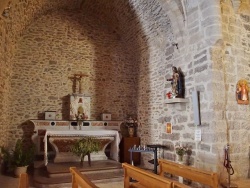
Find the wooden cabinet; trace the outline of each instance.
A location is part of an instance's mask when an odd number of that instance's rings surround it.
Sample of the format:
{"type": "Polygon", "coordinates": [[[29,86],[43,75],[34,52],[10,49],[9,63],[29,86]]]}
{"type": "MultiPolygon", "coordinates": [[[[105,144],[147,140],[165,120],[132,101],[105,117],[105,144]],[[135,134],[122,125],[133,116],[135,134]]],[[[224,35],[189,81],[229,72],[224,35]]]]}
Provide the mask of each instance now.
{"type": "MultiPolygon", "coordinates": [[[[135,145],[138,146],[140,145],[140,138],[138,137],[123,137],[120,144],[120,162],[123,163],[121,162],[126,162],[130,164],[130,152],[128,150],[135,145]]],[[[133,155],[133,159],[134,165],[138,165],[140,164],[140,160],[141,154],[140,152],[136,152],[136,154],[134,151],[133,155]]]]}

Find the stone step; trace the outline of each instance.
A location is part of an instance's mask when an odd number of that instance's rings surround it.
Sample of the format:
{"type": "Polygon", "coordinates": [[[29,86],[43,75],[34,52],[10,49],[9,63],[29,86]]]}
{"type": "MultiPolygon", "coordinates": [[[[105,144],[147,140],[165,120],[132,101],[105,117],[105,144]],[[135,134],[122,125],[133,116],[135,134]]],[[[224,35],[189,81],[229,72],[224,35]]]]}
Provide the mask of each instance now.
{"type": "Polygon", "coordinates": [[[80,172],[84,174],[94,183],[103,183],[108,182],[106,183],[115,182],[122,182],[123,180],[123,170],[121,166],[121,165],[122,164],[115,161],[108,160],[104,160],[106,161],[96,161],[98,162],[93,161],[91,165],[91,167],[84,163],[83,166],[80,166],[80,163],[72,163],[48,164],[47,167],[35,168],[33,178],[34,186],[40,188],[52,188],[71,187],[71,183],[72,179],[71,172],[70,174],[69,169],[71,166],[75,166],[80,172]]]}
{"type": "MultiPolygon", "coordinates": [[[[34,186],[38,188],[52,188],[56,187],[57,188],[66,187],[70,187],[72,186],[71,181],[71,175],[69,178],[69,176],[67,177],[58,177],[54,178],[38,177],[34,178],[34,186]]],[[[116,170],[112,172],[99,172],[88,174],[87,175],[88,178],[94,183],[105,183],[118,182],[122,182],[123,180],[123,172],[122,170],[118,171],[116,170]]]]}
{"type": "Polygon", "coordinates": [[[122,169],[121,163],[111,160],[102,160],[98,161],[92,161],[90,167],[87,161],[84,161],[82,165],[81,166],[80,162],[76,162],[58,163],[50,163],[46,166],[48,174],[48,177],[53,177],[62,175],[66,175],[70,174],[69,168],[71,167],[75,167],[81,172],[86,173],[84,174],[99,171],[105,171],[118,169],[122,169]]]}

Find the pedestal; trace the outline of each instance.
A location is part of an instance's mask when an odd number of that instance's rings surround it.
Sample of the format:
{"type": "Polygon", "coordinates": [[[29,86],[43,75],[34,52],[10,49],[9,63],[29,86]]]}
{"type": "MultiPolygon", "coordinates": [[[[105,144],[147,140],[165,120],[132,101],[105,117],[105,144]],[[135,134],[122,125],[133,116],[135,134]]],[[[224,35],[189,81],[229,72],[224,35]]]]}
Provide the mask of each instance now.
{"type": "MultiPolygon", "coordinates": [[[[136,145],[138,147],[140,144],[140,138],[138,137],[123,137],[120,145],[120,162],[123,163],[123,162],[130,163],[130,152],[128,150],[136,145]]],[[[133,157],[133,161],[134,165],[140,165],[140,161],[141,155],[138,151],[137,153],[134,153],[133,157]]]]}

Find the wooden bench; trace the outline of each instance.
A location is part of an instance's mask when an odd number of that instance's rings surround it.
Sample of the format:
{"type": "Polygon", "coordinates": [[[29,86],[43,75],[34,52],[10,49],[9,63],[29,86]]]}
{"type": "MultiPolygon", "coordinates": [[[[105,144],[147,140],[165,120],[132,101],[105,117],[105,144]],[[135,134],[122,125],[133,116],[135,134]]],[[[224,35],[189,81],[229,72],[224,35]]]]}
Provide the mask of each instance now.
{"type": "MultiPolygon", "coordinates": [[[[212,172],[198,169],[193,167],[188,166],[179,164],[174,162],[169,161],[162,159],[158,159],[160,171],[159,174],[161,176],[165,176],[165,173],[168,173],[176,176],[180,176],[189,180],[191,180],[202,184],[207,185],[213,188],[218,188],[219,183],[218,182],[218,177],[217,173],[212,172]]],[[[183,187],[184,184],[182,184],[178,182],[174,182],[174,187],[183,187]]]]}
{"type": "Polygon", "coordinates": [[[19,184],[18,188],[29,188],[29,178],[27,173],[24,173],[20,174],[19,180],[19,184]]]}
{"type": "Polygon", "coordinates": [[[131,165],[127,163],[122,163],[122,166],[124,170],[124,188],[172,188],[172,182],[169,180],[153,173],[147,171],[131,165]],[[131,177],[134,180],[138,181],[136,182],[130,182],[131,177]]]}
{"type": "Polygon", "coordinates": [[[82,187],[83,188],[98,188],[97,186],[88,179],[86,175],[82,174],[76,167],[70,167],[70,171],[72,175],[72,188],[78,188],[78,186],[82,187]]]}

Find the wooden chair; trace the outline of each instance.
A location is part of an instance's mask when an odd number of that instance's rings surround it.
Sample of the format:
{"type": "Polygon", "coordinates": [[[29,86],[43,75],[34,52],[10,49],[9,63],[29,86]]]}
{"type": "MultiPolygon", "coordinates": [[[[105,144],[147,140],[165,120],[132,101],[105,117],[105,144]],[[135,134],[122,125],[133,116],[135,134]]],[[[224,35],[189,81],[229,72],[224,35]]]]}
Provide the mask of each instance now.
{"type": "Polygon", "coordinates": [[[131,165],[127,163],[122,163],[122,166],[124,170],[124,188],[172,188],[172,182],[169,180],[153,173],[147,171],[131,165]],[[130,180],[131,178],[137,181],[136,183],[130,182],[130,180]]]}
{"type": "Polygon", "coordinates": [[[19,184],[18,188],[29,188],[29,178],[27,173],[24,173],[20,174],[19,180],[19,184]]]}
{"type": "MultiPolygon", "coordinates": [[[[160,170],[159,174],[160,176],[164,176],[165,173],[167,173],[185,178],[202,184],[207,185],[213,188],[218,188],[219,183],[218,182],[218,177],[217,173],[212,172],[198,169],[196,168],[180,164],[162,159],[158,159],[160,170]]],[[[174,182],[174,187],[181,187],[184,185],[178,182],[174,182]]]]}
{"type": "Polygon", "coordinates": [[[82,187],[83,188],[98,188],[97,186],[88,179],[86,175],[82,174],[76,167],[70,167],[70,171],[72,175],[72,188],[78,188],[78,186],[82,187]]]}

